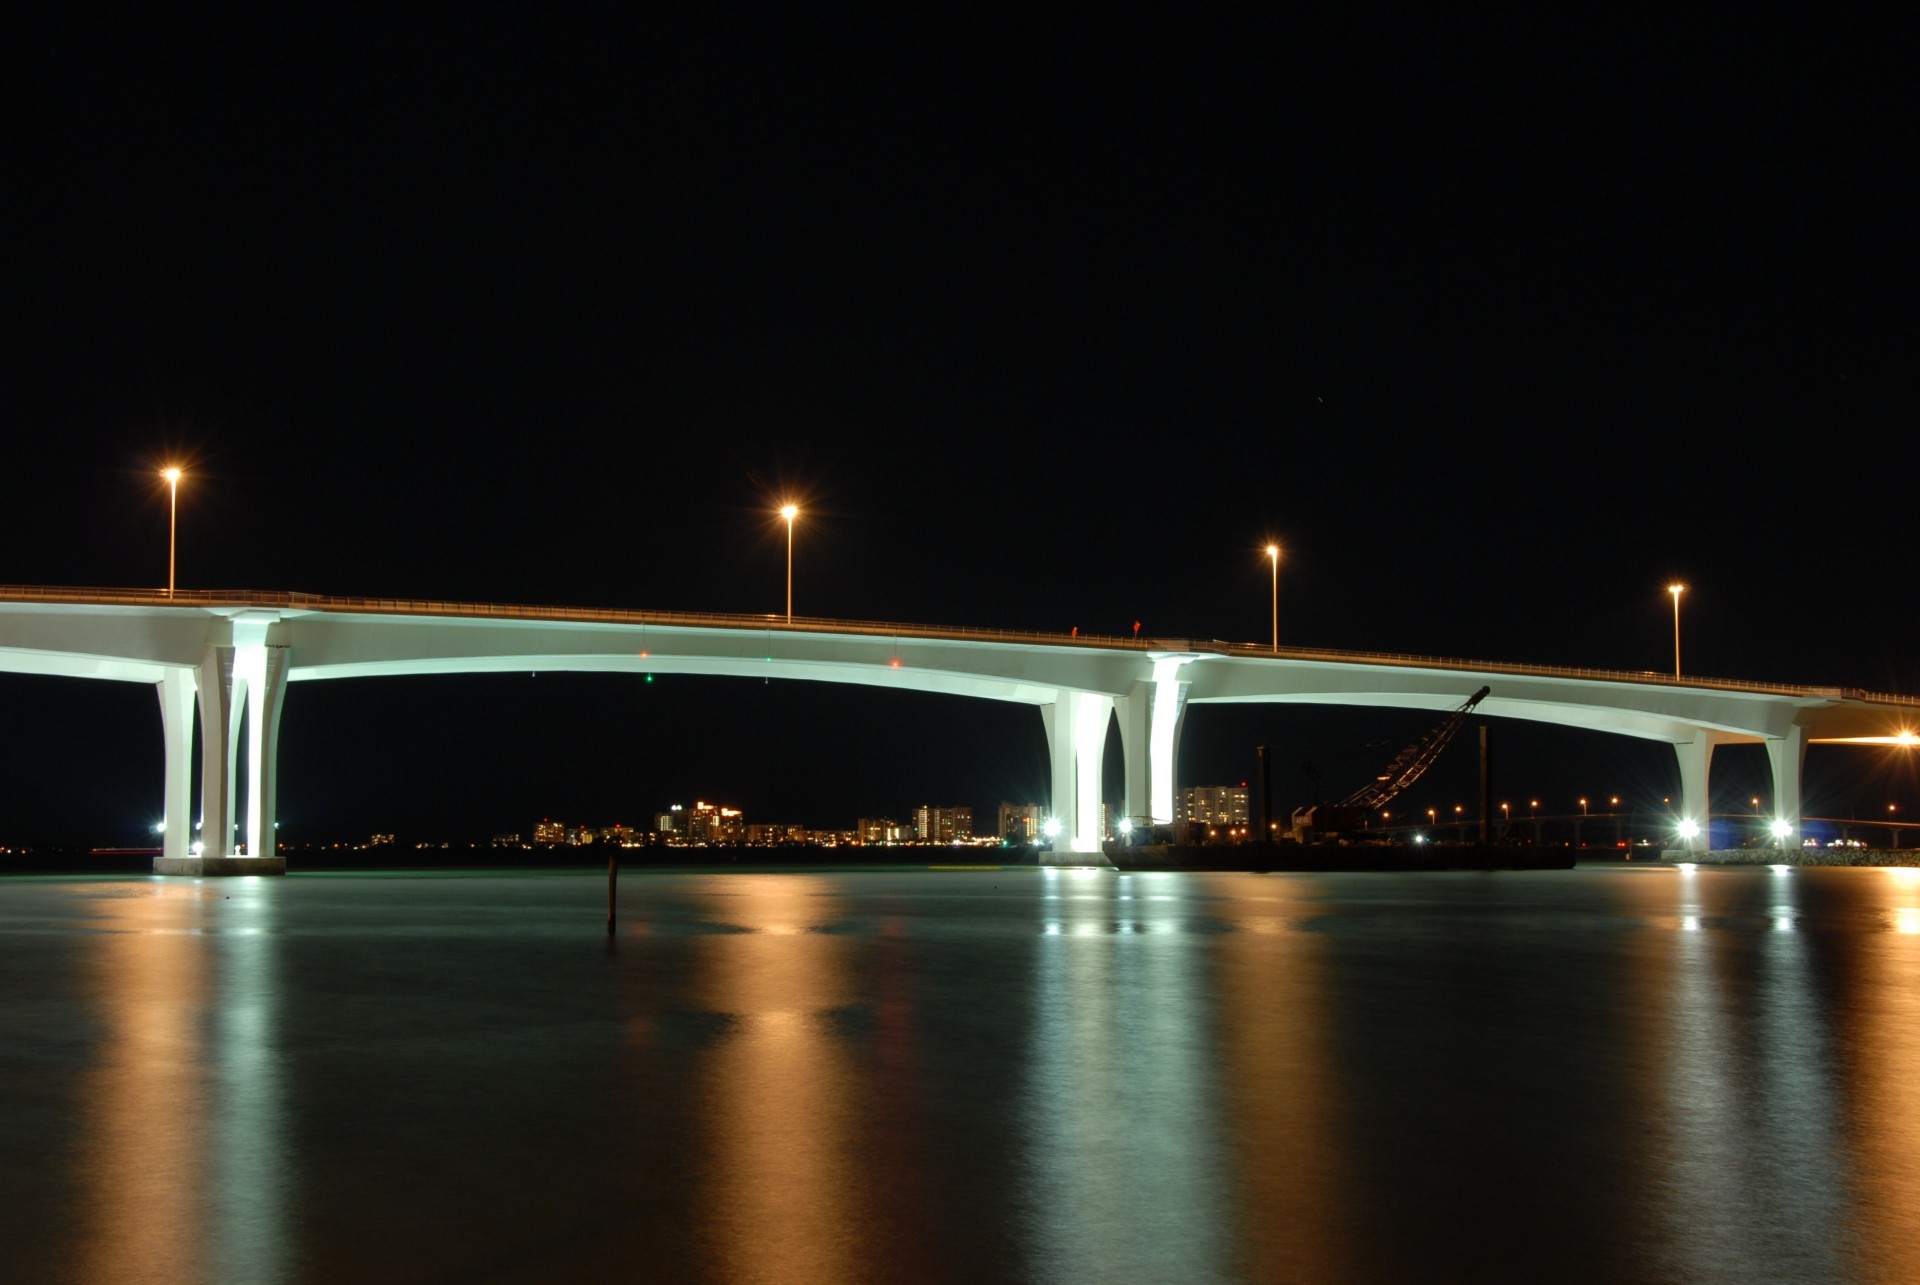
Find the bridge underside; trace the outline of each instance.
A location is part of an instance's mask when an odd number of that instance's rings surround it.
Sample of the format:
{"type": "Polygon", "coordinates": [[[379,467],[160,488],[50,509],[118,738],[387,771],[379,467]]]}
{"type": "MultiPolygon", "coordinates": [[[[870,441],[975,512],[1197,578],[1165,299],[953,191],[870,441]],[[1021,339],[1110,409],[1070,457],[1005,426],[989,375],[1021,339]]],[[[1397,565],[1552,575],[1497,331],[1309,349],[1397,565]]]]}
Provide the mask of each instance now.
{"type": "Polygon", "coordinates": [[[495,616],[461,617],[221,606],[110,606],[0,602],[0,671],[151,683],[159,693],[166,755],[166,857],[187,858],[191,750],[196,716],[202,740],[202,855],[226,857],[242,839],[248,854],[272,855],[279,715],[287,683],[384,676],[534,672],[665,673],[846,683],[1029,704],[1039,708],[1048,739],[1052,803],[1062,860],[1100,850],[1101,768],[1109,727],[1117,720],[1125,764],[1125,814],[1140,821],[1171,821],[1180,730],[1189,704],[1280,703],[1448,710],[1481,684],[1492,688],[1479,713],[1659,741],[1676,747],[1683,813],[1704,820],[1708,769],[1715,747],[1741,742],[1766,745],[1779,815],[1798,829],[1801,769],[1807,744],[1829,739],[1883,739],[1920,721],[1920,702],[1851,700],[1821,689],[1784,694],[1741,685],[1689,684],[1523,667],[1512,670],[1321,655],[1275,656],[1162,646],[1083,645],[1070,640],[984,640],[907,627],[780,627],[771,621],[697,625],[495,616]],[[232,788],[244,733],[250,795],[241,814],[232,788]]]}

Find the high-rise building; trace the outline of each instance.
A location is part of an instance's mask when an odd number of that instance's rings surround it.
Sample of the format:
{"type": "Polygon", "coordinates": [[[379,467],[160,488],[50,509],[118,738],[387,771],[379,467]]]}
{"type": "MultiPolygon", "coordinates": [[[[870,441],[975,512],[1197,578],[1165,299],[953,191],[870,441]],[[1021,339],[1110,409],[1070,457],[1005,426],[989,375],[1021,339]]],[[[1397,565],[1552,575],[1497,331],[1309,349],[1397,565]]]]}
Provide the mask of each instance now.
{"type": "Polygon", "coordinates": [[[534,843],[542,845],[560,845],[567,843],[567,828],[566,823],[543,818],[533,829],[534,843]]]}
{"type": "Polygon", "coordinates": [[[908,828],[890,818],[859,818],[856,828],[857,843],[881,845],[906,841],[910,836],[908,828]]]}
{"type": "Polygon", "coordinates": [[[972,818],[970,806],[943,807],[923,805],[915,808],[914,835],[921,842],[949,843],[970,840],[972,836],[972,818]]]}
{"type": "Polygon", "coordinates": [[[687,820],[686,838],[690,843],[737,844],[745,841],[745,823],[742,811],[697,800],[692,811],[686,814],[687,820]]]}
{"type": "Polygon", "coordinates": [[[1045,808],[1040,805],[1003,803],[999,804],[998,835],[1003,842],[1030,843],[1039,838],[1045,817],[1045,808]]]}
{"type": "Polygon", "coordinates": [[[1186,787],[1177,791],[1175,811],[1177,819],[1215,826],[1243,826],[1249,823],[1249,792],[1244,783],[1237,786],[1186,787]]]}

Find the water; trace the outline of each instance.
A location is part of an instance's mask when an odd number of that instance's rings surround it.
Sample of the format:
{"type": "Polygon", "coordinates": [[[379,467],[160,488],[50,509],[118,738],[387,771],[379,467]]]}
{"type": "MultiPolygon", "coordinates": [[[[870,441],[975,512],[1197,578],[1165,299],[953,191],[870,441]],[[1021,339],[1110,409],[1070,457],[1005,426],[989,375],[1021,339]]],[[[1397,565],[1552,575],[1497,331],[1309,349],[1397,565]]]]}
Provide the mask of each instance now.
{"type": "Polygon", "coordinates": [[[1920,1272],[1920,870],[1678,871],[1619,865],[1539,872],[1337,876],[936,871],[625,874],[618,935],[605,937],[605,879],[586,875],[292,876],[282,880],[8,879],[0,891],[0,1280],[268,1282],[631,1279],[671,1281],[1910,1281],[1920,1272]]]}

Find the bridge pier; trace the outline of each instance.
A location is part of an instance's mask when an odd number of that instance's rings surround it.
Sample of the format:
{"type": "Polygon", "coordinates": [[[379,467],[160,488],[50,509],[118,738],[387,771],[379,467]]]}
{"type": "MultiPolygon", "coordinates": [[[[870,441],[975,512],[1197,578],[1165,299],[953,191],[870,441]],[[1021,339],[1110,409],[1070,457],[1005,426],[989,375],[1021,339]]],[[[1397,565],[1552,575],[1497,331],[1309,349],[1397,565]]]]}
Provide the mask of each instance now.
{"type": "Polygon", "coordinates": [[[1802,781],[1806,743],[1804,730],[1795,725],[1782,737],[1769,737],[1765,744],[1774,787],[1773,816],[1792,827],[1790,832],[1779,839],[1779,847],[1799,847],[1802,831],[1802,781]]]}
{"type": "Polygon", "coordinates": [[[1108,724],[1114,710],[1113,697],[1088,692],[1059,690],[1053,702],[1040,706],[1048,740],[1051,766],[1051,816],[1061,824],[1048,864],[1088,864],[1067,854],[1098,854],[1101,850],[1100,816],[1103,757],[1108,724]]]}
{"type": "Polygon", "coordinates": [[[231,642],[204,645],[198,670],[171,675],[160,684],[167,759],[167,834],[162,856],[153,861],[155,874],[283,874],[285,861],[275,851],[278,731],[288,672],[288,647],[267,643],[268,620],[235,619],[231,642]],[[187,765],[191,754],[191,706],[197,696],[202,746],[200,840],[194,852],[186,842],[187,765]],[[245,815],[244,857],[236,851],[236,773],[241,726],[247,730],[248,797],[245,815]]]}
{"type": "Polygon", "coordinates": [[[163,795],[162,857],[171,860],[184,860],[190,856],[192,821],[191,761],[196,693],[195,670],[169,669],[156,688],[161,710],[165,765],[165,775],[163,795]]]}
{"type": "Polygon", "coordinates": [[[1715,747],[1727,740],[1703,728],[1698,730],[1694,741],[1677,743],[1673,747],[1678,761],[1680,780],[1679,817],[1684,821],[1691,821],[1699,827],[1699,833],[1689,838],[1677,838],[1676,842],[1689,851],[1706,851],[1710,844],[1710,764],[1715,747]]]}
{"type": "Polygon", "coordinates": [[[1181,677],[1183,669],[1197,658],[1193,654],[1177,655],[1160,654],[1153,657],[1151,730],[1147,757],[1149,772],[1149,814],[1155,825],[1169,825],[1174,819],[1178,746],[1191,679],[1181,677]]]}
{"type": "MultiPolygon", "coordinates": [[[[1730,736],[1701,728],[1693,741],[1674,744],[1681,777],[1679,816],[1700,826],[1695,837],[1676,840],[1686,851],[1699,852],[1710,849],[1710,768],[1713,751],[1722,744],[1751,743],[1751,738],[1730,736]]],[[[1804,728],[1793,726],[1782,736],[1764,738],[1773,789],[1772,818],[1786,822],[1792,829],[1781,840],[1781,846],[1797,846],[1802,832],[1802,784],[1807,741],[1804,728]]]]}

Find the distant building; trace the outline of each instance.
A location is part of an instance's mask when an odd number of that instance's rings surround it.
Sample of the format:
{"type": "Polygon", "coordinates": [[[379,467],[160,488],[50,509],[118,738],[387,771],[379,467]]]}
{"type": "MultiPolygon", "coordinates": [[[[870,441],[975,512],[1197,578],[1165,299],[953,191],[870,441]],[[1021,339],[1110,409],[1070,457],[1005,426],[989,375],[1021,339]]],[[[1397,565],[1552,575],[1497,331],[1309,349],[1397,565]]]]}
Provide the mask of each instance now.
{"type": "Polygon", "coordinates": [[[1039,805],[1003,803],[999,805],[998,835],[1003,842],[1029,844],[1039,838],[1045,817],[1045,808],[1039,805]]]}
{"type": "Polygon", "coordinates": [[[536,845],[560,845],[567,843],[567,827],[565,823],[543,818],[533,829],[534,841],[536,845]]]}
{"type": "Polygon", "coordinates": [[[1175,818],[1211,826],[1245,826],[1250,820],[1248,788],[1243,784],[1238,786],[1187,787],[1176,792],[1175,818]]]}
{"type": "Polygon", "coordinates": [[[377,833],[370,836],[368,843],[369,847],[392,846],[396,843],[395,835],[390,833],[377,833]]]}
{"type": "Polygon", "coordinates": [[[656,814],[654,828],[656,833],[676,837],[684,837],[685,831],[684,819],[685,815],[683,805],[673,804],[668,811],[656,814]]]}
{"type": "Polygon", "coordinates": [[[940,807],[924,805],[915,809],[914,836],[921,842],[949,843],[970,840],[972,836],[972,816],[970,806],[940,807]]]}
{"type": "Polygon", "coordinates": [[[745,841],[746,824],[741,811],[697,800],[692,811],[686,814],[687,820],[686,838],[688,842],[698,844],[739,844],[745,841]]]}
{"type": "Polygon", "coordinates": [[[497,833],[492,836],[491,846],[498,848],[516,848],[525,846],[519,833],[497,833]]]}
{"type": "Polygon", "coordinates": [[[856,828],[857,843],[881,845],[906,841],[910,836],[907,828],[890,818],[859,818],[856,828]]]}

